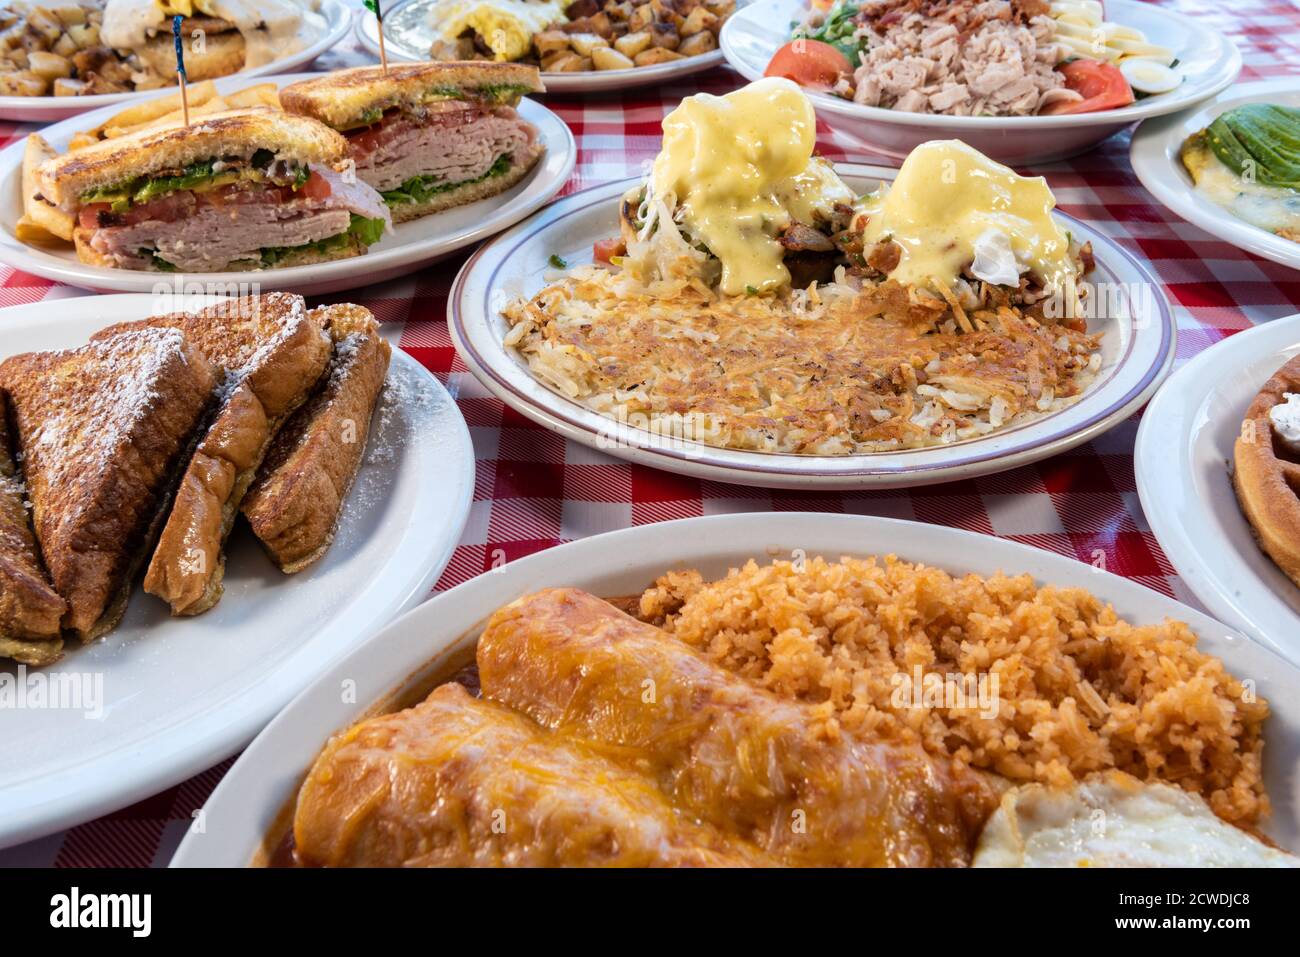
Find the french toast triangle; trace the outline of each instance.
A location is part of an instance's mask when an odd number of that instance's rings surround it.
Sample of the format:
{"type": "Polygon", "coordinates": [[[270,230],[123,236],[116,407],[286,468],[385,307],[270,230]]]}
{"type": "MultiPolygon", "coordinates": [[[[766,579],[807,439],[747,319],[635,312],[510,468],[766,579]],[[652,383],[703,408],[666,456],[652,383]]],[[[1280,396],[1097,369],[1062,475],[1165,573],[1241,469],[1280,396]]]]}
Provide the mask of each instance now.
{"type": "Polygon", "coordinates": [[[21,479],[13,457],[11,435],[7,423],[7,402],[0,392],[0,658],[8,657],[25,664],[41,665],[50,663],[61,657],[60,623],[67,606],[47,582],[30,525],[21,479]]]}
{"type": "Polygon", "coordinates": [[[329,547],[365,451],[371,418],[387,374],[391,351],[370,311],[356,305],[338,304],[311,311],[325,327],[333,344],[333,356],[318,392],[290,418],[275,439],[262,468],[243,503],[243,513],[272,560],[287,574],[300,571],[319,559],[329,547]]]}
{"type": "Polygon", "coordinates": [[[62,628],[85,642],[111,630],[122,617],[136,571],[147,557],[177,473],[213,395],[218,375],[207,358],[176,329],[149,328],[126,331],[72,350],[16,355],[0,364],[0,388],[7,394],[37,539],[53,588],[67,603],[62,628]]]}
{"type": "Polygon", "coordinates": [[[196,615],[213,606],[221,597],[225,562],[224,545],[234,525],[242,500],[280,425],[311,395],[331,359],[332,344],[317,318],[308,315],[302,296],[273,292],[259,297],[232,299],[196,313],[180,313],[109,327],[95,336],[97,340],[133,329],[168,328],[178,330],[205,356],[222,378],[215,412],[186,467],[144,579],[144,590],[168,602],[174,615],[196,615]]]}

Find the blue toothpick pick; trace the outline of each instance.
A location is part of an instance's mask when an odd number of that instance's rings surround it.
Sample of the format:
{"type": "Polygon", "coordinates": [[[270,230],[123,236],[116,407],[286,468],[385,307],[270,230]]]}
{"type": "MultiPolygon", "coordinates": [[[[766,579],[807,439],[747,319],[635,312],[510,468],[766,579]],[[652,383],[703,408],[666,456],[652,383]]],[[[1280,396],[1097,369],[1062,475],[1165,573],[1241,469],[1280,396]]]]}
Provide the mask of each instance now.
{"type": "Polygon", "coordinates": [[[175,15],[172,22],[177,69],[177,76],[182,105],[184,126],[189,126],[189,117],[187,91],[187,76],[184,61],[182,30],[183,16],[175,15]]]}

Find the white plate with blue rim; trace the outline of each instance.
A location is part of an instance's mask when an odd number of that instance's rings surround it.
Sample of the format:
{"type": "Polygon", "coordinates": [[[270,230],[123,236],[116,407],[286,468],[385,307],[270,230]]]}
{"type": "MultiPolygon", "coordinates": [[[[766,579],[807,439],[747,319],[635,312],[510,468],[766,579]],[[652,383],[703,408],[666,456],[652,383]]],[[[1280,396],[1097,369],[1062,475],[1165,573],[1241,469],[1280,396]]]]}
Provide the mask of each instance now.
{"type": "MultiPolygon", "coordinates": [[[[414,359],[395,347],[363,459],[330,550],[308,569],[287,577],[268,560],[249,530],[238,523],[228,543],[223,598],[212,610],[192,618],[171,618],[166,604],[137,589],[118,628],[89,645],[66,647],[63,660],[40,669],[0,661],[0,847],[16,844],[115,811],[193,776],[238,751],[292,698],[359,642],[428,597],[430,588],[451,557],[469,512],[474,482],[474,454],[465,424],[446,389],[414,359]]],[[[89,296],[0,309],[0,359],[29,350],[76,348],[102,327],[168,312],[200,308],[214,300],[182,292],[176,294],[89,296]]]]}
{"type": "Polygon", "coordinates": [[[1234,445],[1249,405],[1276,370],[1300,352],[1300,317],[1299,313],[1239,332],[1203,351],[1172,375],[1145,410],[1136,440],[1134,467],[1137,488],[1148,523],[1166,555],[1191,591],[1216,616],[1300,664],[1300,590],[1258,546],[1236,498],[1231,479],[1234,445]]]}
{"type": "MultiPolygon", "coordinates": [[[[518,114],[538,129],[538,140],[547,148],[535,166],[521,181],[499,195],[397,225],[363,255],[316,264],[238,272],[180,273],[105,268],[81,262],[70,244],[65,248],[45,248],[23,244],[14,231],[22,210],[21,181],[24,140],[18,140],[0,152],[0,260],[17,269],[52,280],[98,291],[149,292],[158,282],[192,284],[219,292],[256,282],[262,291],[285,290],[305,295],[320,295],[377,283],[418,270],[515,223],[547,203],[566,184],[576,161],[576,143],[566,123],[543,105],[526,98],[519,105],[518,114]]],[[[115,106],[78,116],[47,127],[41,134],[55,150],[63,153],[75,132],[96,128],[119,110],[115,106]]],[[[245,77],[215,81],[218,91],[230,92],[252,85],[245,77]]],[[[280,87],[321,74],[293,74],[269,78],[280,87]]]]}
{"type": "MultiPolygon", "coordinates": [[[[108,107],[120,108],[156,97],[167,90],[142,91],[78,96],[0,96],[0,118],[22,122],[49,122],[108,107]]],[[[299,51],[260,66],[243,70],[227,78],[246,82],[252,79],[300,69],[307,66],[319,56],[332,48],[346,36],[352,24],[353,12],[343,0],[320,0],[319,13],[322,31],[314,42],[299,51]]]]}
{"type": "Polygon", "coordinates": [[[201,813],[202,826],[190,828],[171,863],[178,867],[236,867],[273,862],[284,848],[284,832],[300,782],[330,735],[379,710],[389,710],[396,694],[424,693],[470,657],[486,620],[499,608],[524,595],[549,587],[577,587],[599,596],[638,594],[668,569],[694,568],[713,580],[751,559],[761,564],[798,555],[828,559],[890,554],[960,574],[1030,574],[1039,585],[1083,588],[1112,605],[1119,616],[1136,624],[1157,624],[1168,618],[1187,622],[1198,637],[1198,649],[1221,658],[1229,671],[1269,700],[1272,714],[1265,726],[1263,779],[1274,810],[1261,829],[1285,849],[1300,851],[1300,781],[1293,772],[1300,757],[1300,671],[1265,648],[1202,613],[1129,580],[1057,554],[1000,538],[931,524],[875,517],[796,512],[724,515],[657,523],[598,535],[519,559],[441,594],[356,647],[285,708],[240,757],[213,792],[201,813]]]}
{"type": "MultiPolygon", "coordinates": [[[[659,86],[720,65],[725,61],[719,48],[702,54],[656,65],[614,70],[595,70],[576,72],[541,72],[547,92],[571,94],[598,93],[649,86],[659,86]]],[[[436,0],[403,0],[384,9],[384,38],[386,55],[396,60],[425,61],[430,58],[430,49],[438,34],[429,14],[436,0]]],[[[379,55],[378,23],[373,12],[362,10],[356,22],[355,32],[361,44],[378,59],[379,55]]]]}
{"type": "MultiPolygon", "coordinates": [[[[1054,215],[1079,241],[1092,243],[1097,268],[1088,278],[1114,309],[1088,320],[1090,332],[1101,333],[1101,367],[1080,398],[1067,407],[978,438],[923,449],[840,456],[781,454],[719,448],[645,430],[602,415],[559,394],[534,376],[520,356],[502,342],[509,328],[499,309],[511,297],[529,298],[554,278],[553,257],[558,256],[570,266],[592,261],[592,243],[619,234],[618,199],[638,181],[625,179],[566,196],[480,248],[464,265],[452,289],[448,309],[449,328],[457,351],[477,378],[502,401],[525,416],[569,438],[618,457],[697,478],[764,487],[861,489],[913,486],[975,477],[1027,464],[1071,448],[1105,432],[1143,406],[1173,363],[1176,332],[1171,312],[1158,282],[1132,255],[1102,233],[1063,213],[1054,215]]],[[[837,172],[860,195],[895,177],[896,169],[837,163],[837,172]]]]}

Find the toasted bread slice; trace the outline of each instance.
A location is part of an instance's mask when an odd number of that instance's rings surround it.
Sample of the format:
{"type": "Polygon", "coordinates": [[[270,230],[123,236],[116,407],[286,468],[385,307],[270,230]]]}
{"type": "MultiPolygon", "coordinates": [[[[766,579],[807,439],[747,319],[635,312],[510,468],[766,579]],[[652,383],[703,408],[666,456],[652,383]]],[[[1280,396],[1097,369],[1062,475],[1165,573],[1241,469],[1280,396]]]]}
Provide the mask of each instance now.
{"type": "Polygon", "coordinates": [[[537,162],[545,148],[539,143],[534,143],[525,155],[515,155],[512,165],[504,173],[476,182],[467,183],[437,194],[423,202],[403,202],[390,207],[394,223],[401,223],[454,207],[478,201],[504,192],[522,180],[537,162]]]}
{"type": "Polygon", "coordinates": [[[109,327],[94,338],[108,337],[138,328],[179,328],[224,378],[220,406],[188,462],[144,579],[144,590],[168,602],[174,615],[196,615],[212,607],[221,597],[225,562],[224,545],[233,526],[241,502],[276,431],[309,396],[329,363],[333,345],[317,319],[309,317],[302,297],[284,292],[233,299],[193,314],[180,313],[109,327]]]}
{"type": "Polygon", "coordinates": [[[143,329],[123,333],[73,350],[17,355],[0,364],[0,385],[9,395],[38,544],[55,590],[68,604],[61,625],[85,642],[115,628],[124,611],[136,571],[148,556],[177,474],[212,398],[217,379],[209,360],[176,329],[143,329]]]}
{"type": "Polygon", "coordinates": [[[373,123],[375,114],[391,108],[412,108],[425,106],[440,99],[477,99],[503,105],[514,105],[525,94],[546,91],[537,67],[517,63],[465,61],[389,64],[387,72],[379,65],[333,71],[320,77],[296,82],[280,90],[281,105],[289,112],[316,119],[338,130],[347,130],[373,123]]]}
{"type": "Polygon", "coordinates": [[[304,116],[296,116],[262,107],[209,114],[186,126],[154,128],[103,141],[86,148],[52,158],[40,166],[37,172],[38,189],[44,198],[69,213],[77,212],[83,195],[94,189],[114,187],[138,177],[155,176],[182,170],[190,165],[215,158],[249,160],[257,150],[269,150],[278,158],[306,164],[333,164],[343,162],[348,150],[347,140],[326,125],[304,116]]]}
{"type": "Polygon", "coordinates": [[[1273,408],[1285,402],[1287,393],[1300,393],[1300,355],[1280,367],[1261,389],[1247,411],[1241,433],[1234,444],[1233,486],[1243,513],[1251,526],[1260,547],[1293,582],[1300,587],[1300,456],[1275,440],[1270,413],[1273,408]]]}
{"type": "Polygon", "coordinates": [[[11,453],[12,445],[7,419],[7,403],[0,392],[0,658],[12,658],[24,664],[43,665],[61,658],[60,622],[67,606],[49,584],[37,553],[19,473],[11,453]]]}
{"type": "Polygon", "coordinates": [[[321,389],[296,413],[279,433],[241,509],[270,556],[285,574],[300,571],[320,558],[328,549],[365,450],[370,423],[387,372],[391,351],[369,311],[357,305],[341,304],[313,311],[323,319],[335,347],[330,367],[321,389]]]}

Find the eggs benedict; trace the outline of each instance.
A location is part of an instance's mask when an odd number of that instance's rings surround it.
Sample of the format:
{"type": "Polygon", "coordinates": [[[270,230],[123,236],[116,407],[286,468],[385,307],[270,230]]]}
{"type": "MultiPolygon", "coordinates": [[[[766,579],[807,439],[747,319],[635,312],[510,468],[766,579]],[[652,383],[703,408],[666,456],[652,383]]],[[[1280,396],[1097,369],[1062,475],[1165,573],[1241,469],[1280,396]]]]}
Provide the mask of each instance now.
{"type": "Polygon", "coordinates": [[[664,143],[643,186],[625,196],[622,219],[630,266],[646,278],[673,273],[683,266],[728,296],[770,293],[807,282],[795,281],[790,260],[805,266],[808,253],[827,261],[836,253],[831,236],[846,225],[854,195],[825,160],[815,156],[815,115],[809,99],[793,82],[778,78],[765,78],[724,96],[699,94],[687,98],[663,120],[664,143]]]}

